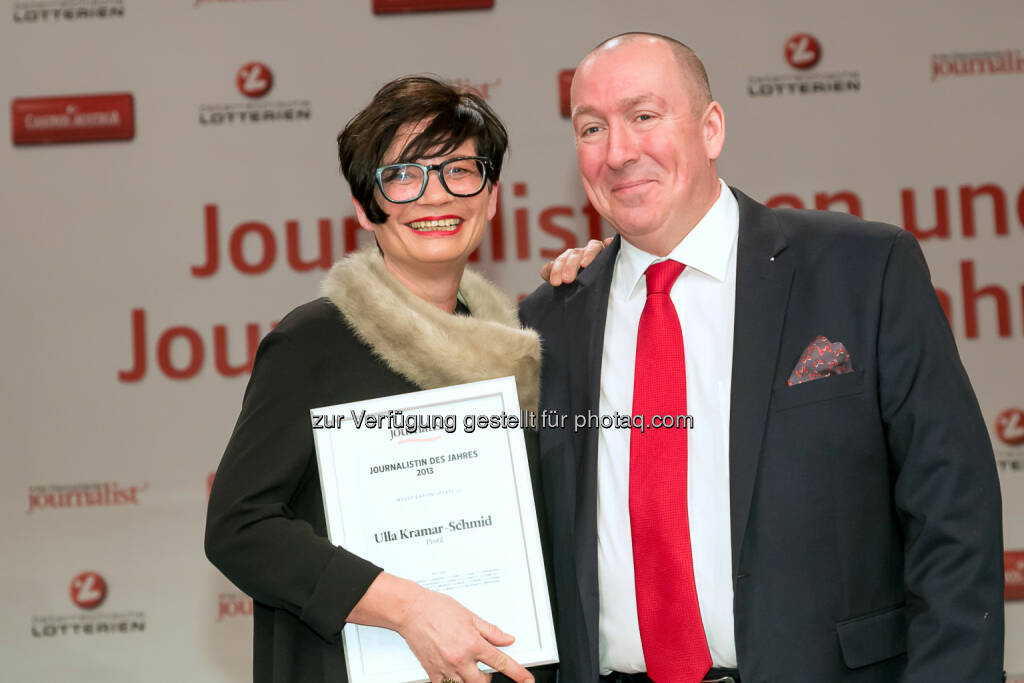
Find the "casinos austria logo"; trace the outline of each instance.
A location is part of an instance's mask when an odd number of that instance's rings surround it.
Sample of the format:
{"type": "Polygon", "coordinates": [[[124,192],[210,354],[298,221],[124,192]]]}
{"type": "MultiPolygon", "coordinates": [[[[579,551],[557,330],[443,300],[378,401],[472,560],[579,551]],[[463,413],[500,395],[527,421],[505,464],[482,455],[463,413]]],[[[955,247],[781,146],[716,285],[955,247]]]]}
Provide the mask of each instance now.
{"type": "Polygon", "coordinates": [[[13,3],[13,22],[21,24],[54,24],[79,22],[83,20],[122,18],[125,14],[124,0],[42,0],[40,1],[18,1],[13,3]]]}
{"type": "Polygon", "coordinates": [[[559,109],[561,116],[566,118],[571,117],[570,91],[575,69],[562,69],[558,74],[559,109]]]}
{"type": "Polygon", "coordinates": [[[133,610],[99,611],[100,607],[106,605],[110,593],[107,580],[102,574],[93,570],[85,570],[74,575],[67,586],[69,607],[77,608],[74,612],[52,615],[32,616],[31,633],[33,637],[44,638],[124,634],[144,632],[146,627],[145,613],[133,610]]]}
{"type": "Polygon", "coordinates": [[[230,102],[199,105],[199,124],[206,126],[217,126],[233,124],[250,124],[267,122],[309,120],[312,114],[309,99],[265,99],[275,85],[274,73],[266,63],[258,61],[250,61],[242,64],[236,71],[234,78],[237,92],[243,99],[230,102]]]}
{"type": "Polygon", "coordinates": [[[100,94],[15,98],[11,103],[12,141],[17,145],[114,140],[131,140],[134,136],[134,101],[131,93],[113,93],[109,94],[100,94]]]}
{"type": "Polygon", "coordinates": [[[824,54],[822,44],[817,37],[809,33],[801,32],[790,36],[784,41],[782,51],[783,61],[792,69],[790,73],[749,76],[748,81],[748,95],[752,97],[797,96],[859,92],[861,85],[860,74],[855,71],[843,70],[820,72],[816,69],[822,61],[824,54]]]}

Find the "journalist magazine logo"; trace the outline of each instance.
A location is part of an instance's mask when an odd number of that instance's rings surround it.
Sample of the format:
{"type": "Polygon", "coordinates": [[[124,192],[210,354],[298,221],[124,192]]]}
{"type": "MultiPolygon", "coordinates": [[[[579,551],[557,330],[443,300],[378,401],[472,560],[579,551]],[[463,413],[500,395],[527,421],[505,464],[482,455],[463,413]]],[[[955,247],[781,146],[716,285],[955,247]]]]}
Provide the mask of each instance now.
{"type": "Polygon", "coordinates": [[[32,485],[28,489],[28,506],[25,514],[37,514],[41,511],[137,505],[140,503],[140,495],[149,488],[149,483],[125,485],[115,481],[96,483],[32,485]]]}
{"type": "Polygon", "coordinates": [[[501,79],[479,81],[472,78],[464,77],[460,77],[452,81],[453,86],[460,90],[473,92],[486,100],[490,100],[493,94],[493,91],[501,85],[501,79]]]}
{"type": "Polygon", "coordinates": [[[279,99],[269,100],[265,98],[277,84],[274,72],[264,61],[248,61],[239,66],[233,75],[236,95],[234,101],[221,103],[203,104],[199,105],[199,123],[204,126],[215,126],[253,124],[272,122],[302,121],[311,119],[312,111],[310,101],[306,99],[279,99]]]}
{"type": "Polygon", "coordinates": [[[931,83],[940,78],[1003,75],[1019,75],[1024,73],[1024,53],[1019,49],[1004,49],[967,52],[960,52],[930,55],[931,83]]]}
{"type": "Polygon", "coordinates": [[[15,98],[11,103],[12,142],[16,145],[31,145],[61,143],[130,140],[135,134],[134,101],[132,93],[112,93],[108,94],[96,94],[15,98]]]}
{"type": "Polygon", "coordinates": [[[812,33],[800,32],[788,37],[783,43],[781,54],[783,63],[791,69],[788,73],[749,76],[748,81],[748,96],[755,97],[796,96],[853,93],[861,91],[861,81],[859,73],[851,70],[821,71],[817,70],[823,59],[824,53],[822,42],[812,33]]]}
{"type": "Polygon", "coordinates": [[[68,607],[75,610],[61,614],[33,616],[31,620],[31,635],[36,638],[78,637],[119,635],[145,632],[146,618],[143,612],[132,610],[103,611],[98,608],[106,605],[111,594],[106,576],[94,570],[87,570],[74,574],[67,586],[68,607]]]}
{"type": "Polygon", "coordinates": [[[250,618],[253,616],[253,600],[246,595],[241,593],[220,593],[218,596],[217,615],[216,622],[221,624],[225,619],[250,618]]]}
{"type": "Polygon", "coordinates": [[[125,4],[123,0],[44,0],[40,1],[18,1],[13,3],[13,21],[18,24],[59,24],[80,23],[96,20],[123,18],[125,14],[125,4]]]}
{"type": "Polygon", "coordinates": [[[993,445],[997,466],[1000,474],[1024,474],[1024,410],[1017,407],[1010,407],[997,414],[992,424],[994,434],[993,445]]]}
{"type": "Polygon", "coordinates": [[[373,13],[378,14],[403,13],[437,11],[476,9],[491,9],[494,5],[494,0],[373,0],[373,13]]]}

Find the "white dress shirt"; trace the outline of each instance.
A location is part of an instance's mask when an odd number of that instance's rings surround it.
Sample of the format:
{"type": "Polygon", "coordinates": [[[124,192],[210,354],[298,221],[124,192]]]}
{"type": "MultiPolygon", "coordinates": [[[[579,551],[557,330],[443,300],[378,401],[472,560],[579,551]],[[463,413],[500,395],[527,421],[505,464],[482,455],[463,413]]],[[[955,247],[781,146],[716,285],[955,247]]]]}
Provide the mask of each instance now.
{"type": "MultiPolygon", "coordinates": [[[[671,290],[671,298],[679,317],[685,349],[687,411],[694,419],[688,438],[688,476],[687,497],[695,582],[704,628],[715,667],[736,667],[732,588],[729,469],[729,430],[736,274],[736,248],[739,218],[737,202],[726,184],[720,180],[721,194],[710,210],[667,257],[686,266],[671,290]]],[[[613,428],[599,430],[597,519],[598,520],[599,644],[601,673],[647,671],[638,626],[629,508],[630,430],[613,428]]],[[[600,414],[631,414],[638,324],[646,301],[645,268],[664,259],[644,252],[623,240],[614,266],[605,327],[600,390],[600,414]]]]}

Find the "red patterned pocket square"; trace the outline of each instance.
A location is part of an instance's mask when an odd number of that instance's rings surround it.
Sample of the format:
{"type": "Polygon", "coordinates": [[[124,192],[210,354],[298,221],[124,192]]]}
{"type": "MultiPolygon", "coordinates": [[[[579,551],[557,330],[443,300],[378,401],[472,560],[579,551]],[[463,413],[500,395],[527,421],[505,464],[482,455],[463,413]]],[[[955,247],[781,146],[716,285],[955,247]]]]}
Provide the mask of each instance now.
{"type": "Polygon", "coordinates": [[[824,336],[818,335],[804,351],[798,363],[787,381],[787,385],[791,386],[835,375],[853,372],[852,362],[850,356],[842,342],[832,342],[824,336]]]}

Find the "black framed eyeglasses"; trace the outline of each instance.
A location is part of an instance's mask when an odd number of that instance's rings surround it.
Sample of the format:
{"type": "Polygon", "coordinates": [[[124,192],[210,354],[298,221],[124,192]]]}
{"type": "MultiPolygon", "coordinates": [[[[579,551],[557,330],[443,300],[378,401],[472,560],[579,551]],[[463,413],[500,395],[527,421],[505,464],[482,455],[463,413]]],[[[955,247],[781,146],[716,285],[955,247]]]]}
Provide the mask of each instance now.
{"type": "Polygon", "coordinates": [[[479,156],[468,156],[448,159],[439,164],[429,165],[408,162],[386,165],[376,169],[376,182],[386,200],[393,203],[408,203],[419,199],[424,193],[427,185],[429,172],[437,170],[440,183],[449,194],[460,197],[470,197],[479,193],[485,188],[490,162],[488,158],[479,156]]]}

